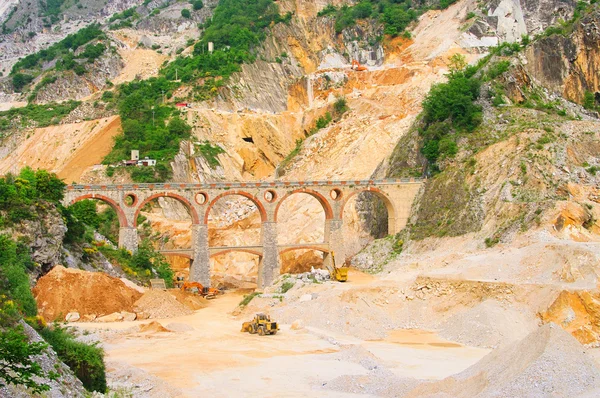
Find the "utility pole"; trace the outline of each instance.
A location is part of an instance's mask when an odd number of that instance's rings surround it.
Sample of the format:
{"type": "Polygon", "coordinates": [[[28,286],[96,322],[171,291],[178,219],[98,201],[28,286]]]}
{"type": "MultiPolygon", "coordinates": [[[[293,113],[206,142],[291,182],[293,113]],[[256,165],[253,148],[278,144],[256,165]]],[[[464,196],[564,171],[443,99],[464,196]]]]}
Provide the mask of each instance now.
{"type": "Polygon", "coordinates": [[[162,94],[163,106],[165,103],[165,99],[164,90],[161,90],[162,94]]]}
{"type": "Polygon", "coordinates": [[[177,82],[178,78],[178,70],[176,67],[176,79],[175,79],[177,82]]]}

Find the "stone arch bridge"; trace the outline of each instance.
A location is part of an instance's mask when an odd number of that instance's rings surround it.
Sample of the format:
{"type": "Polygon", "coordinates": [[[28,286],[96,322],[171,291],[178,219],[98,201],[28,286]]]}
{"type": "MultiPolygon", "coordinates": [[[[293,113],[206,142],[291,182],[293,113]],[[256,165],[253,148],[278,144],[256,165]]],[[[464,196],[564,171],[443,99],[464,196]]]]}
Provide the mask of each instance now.
{"type": "Polygon", "coordinates": [[[344,258],[344,248],[342,231],[344,207],[351,197],[362,192],[370,192],[380,198],[386,206],[388,217],[388,233],[394,234],[400,231],[406,224],[413,201],[423,181],[419,179],[387,179],[382,180],[330,181],[225,182],[196,184],[192,183],[131,184],[115,185],[71,185],[67,187],[64,203],[69,205],[81,200],[90,199],[100,200],[111,206],[117,213],[120,225],[119,246],[135,252],[138,246],[137,217],[144,205],[156,198],[169,197],[181,202],[188,209],[192,219],[192,248],[184,250],[163,250],[163,254],[177,254],[191,259],[190,279],[208,286],[210,282],[210,256],[233,251],[249,252],[259,256],[258,286],[262,288],[272,283],[279,273],[280,266],[279,257],[283,252],[300,249],[312,249],[324,252],[324,261],[331,261],[329,253],[335,252],[340,259],[344,258]],[[211,209],[218,200],[233,195],[245,197],[255,204],[261,217],[261,245],[237,247],[209,247],[207,223],[211,209]],[[325,229],[324,242],[292,245],[277,245],[277,223],[280,206],[289,196],[301,193],[313,196],[321,205],[325,214],[325,229]]]}

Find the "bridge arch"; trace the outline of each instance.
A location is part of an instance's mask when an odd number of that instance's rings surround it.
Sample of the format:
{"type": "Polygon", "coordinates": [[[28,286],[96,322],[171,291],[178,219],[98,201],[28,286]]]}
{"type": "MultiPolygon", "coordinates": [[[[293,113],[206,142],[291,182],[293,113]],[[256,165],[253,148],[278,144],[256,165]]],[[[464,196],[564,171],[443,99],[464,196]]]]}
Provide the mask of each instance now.
{"type": "Polygon", "coordinates": [[[242,248],[230,247],[232,248],[222,249],[224,250],[214,251],[214,252],[210,254],[210,258],[229,253],[234,252],[242,252],[252,254],[258,256],[260,259],[263,255],[263,253],[259,251],[251,249],[246,248],[242,248]]]}
{"type": "Polygon", "coordinates": [[[197,212],[193,205],[184,197],[180,195],[174,193],[164,192],[160,192],[152,195],[143,200],[137,207],[134,215],[133,224],[134,227],[137,227],[137,219],[139,214],[144,206],[151,201],[158,198],[163,197],[167,197],[175,199],[181,203],[187,208],[190,213],[192,220],[192,224],[199,224],[199,217],[197,212]]]}
{"type": "Polygon", "coordinates": [[[210,211],[216,202],[224,197],[229,196],[235,195],[244,197],[250,200],[257,208],[260,214],[262,223],[267,221],[267,214],[266,210],[264,206],[259,199],[247,192],[243,191],[235,190],[237,191],[228,191],[221,194],[215,197],[208,205],[205,212],[203,223],[208,225],[208,220],[210,213],[210,211]]]}
{"type": "Polygon", "coordinates": [[[302,193],[307,194],[315,198],[321,205],[324,211],[326,220],[332,219],[334,214],[330,204],[328,200],[320,193],[316,191],[310,189],[304,188],[300,188],[289,192],[279,200],[275,209],[274,216],[274,221],[277,222],[278,212],[282,203],[288,198],[292,195],[302,193]]]}
{"type": "Polygon", "coordinates": [[[288,252],[299,250],[312,250],[321,252],[326,254],[330,253],[330,250],[325,248],[312,245],[303,245],[299,244],[298,246],[291,247],[287,247],[279,251],[280,255],[285,253],[288,252]]]}
{"type": "Polygon", "coordinates": [[[386,208],[387,212],[388,222],[388,230],[390,234],[395,233],[400,231],[394,231],[396,214],[397,214],[396,209],[391,199],[385,192],[378,188],[374,187],[365,187],[367,188],[354,190],[344,197],[340,210],[339,218],[343,219],[344,210],[347,204],[352,197],[363,192],[369,192],[373,194],[381,200],[386,208]]]}
{"type": "Polygon", "coordinates": [[[92,199],[99,200],[109,205],[116,213],[118,217],[120,228],[129,227],[128,221],[126,216],[124,212],[117,202],[110,198],[106,196],[99,194],[85,194],[74,199],[70,201],[69,206],[75,203],[83,200],[92,199]]]}

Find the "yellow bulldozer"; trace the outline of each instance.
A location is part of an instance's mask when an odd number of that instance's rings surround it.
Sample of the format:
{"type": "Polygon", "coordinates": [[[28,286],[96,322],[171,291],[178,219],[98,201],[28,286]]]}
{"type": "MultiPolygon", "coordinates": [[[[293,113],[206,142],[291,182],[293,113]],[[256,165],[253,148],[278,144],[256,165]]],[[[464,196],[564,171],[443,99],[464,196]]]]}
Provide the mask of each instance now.
{"type": "Polygon", "coordinates": [[[333,251],[330,253],[332,258],[331,266],[327,266],[330,273],[330,276],[331,280],[335,280],[340,282],[344,282],[347,281],[348,277],[348,267],[343,266],[341,267],[337,267],[336,265],[334,252],[333,251]]]}
{"type": "Polygon", "coordinates": [[[252,321],[248,322],[244,322],[242,326],[241,332],[248,332],[251,334],[255,334],[257,333],[261,336],[268,335],[272,335],[276,334],[279,329],[277,322],[271,321],[270,317],[262,313],[258,313],[252,321]]]}

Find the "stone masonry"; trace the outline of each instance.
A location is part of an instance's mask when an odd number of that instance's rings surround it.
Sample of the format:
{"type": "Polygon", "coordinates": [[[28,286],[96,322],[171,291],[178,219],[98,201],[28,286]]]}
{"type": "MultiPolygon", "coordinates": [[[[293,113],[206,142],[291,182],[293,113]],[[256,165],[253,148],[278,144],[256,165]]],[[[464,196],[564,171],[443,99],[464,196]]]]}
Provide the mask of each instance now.
{"type": "Polygon", "coordinates": [[[387,180],[268,182],[240,182],[203,184],[181,183],[107,185],[68,185],[64,201],[68,205],[84,199],[98,199],[111,206],[117,214],[120,223],[119,246],[135,252],[138,246],[137,216],[146,203],[159,197],[168,197],[178,200],[189,209],[192,219],[192,248],[177,251],[191,259],[190,280],[199,281],[206,286],[210,286],[210,256],[229,251],[244,251],[260,255],[258,286],[262,288],[271,284],[280,272],[279,256],[284,251],[309,248],[323,252],[325,262],[330,264],[332,251],[338,260],[344,259],[342,227],[344,206],[353,195],[367,191],[379,197],[385,205],[388,213],[388,234],[396,234],[406,225],[413,201],[423,182],[419,179],[389,179],[387,180]],[[231,195],[245,196],[256,205],[262,219],[261,246],[253,247],[228,247],[210,248],[208,241],[208,219],[210,210],[218,200],[231,195]],[[284,200],[295,193],[304,193],[315,197],[323,207],[326,219],[324,243],[278,246],[277,233],[277,219],[279,207],[284,200]]]}

